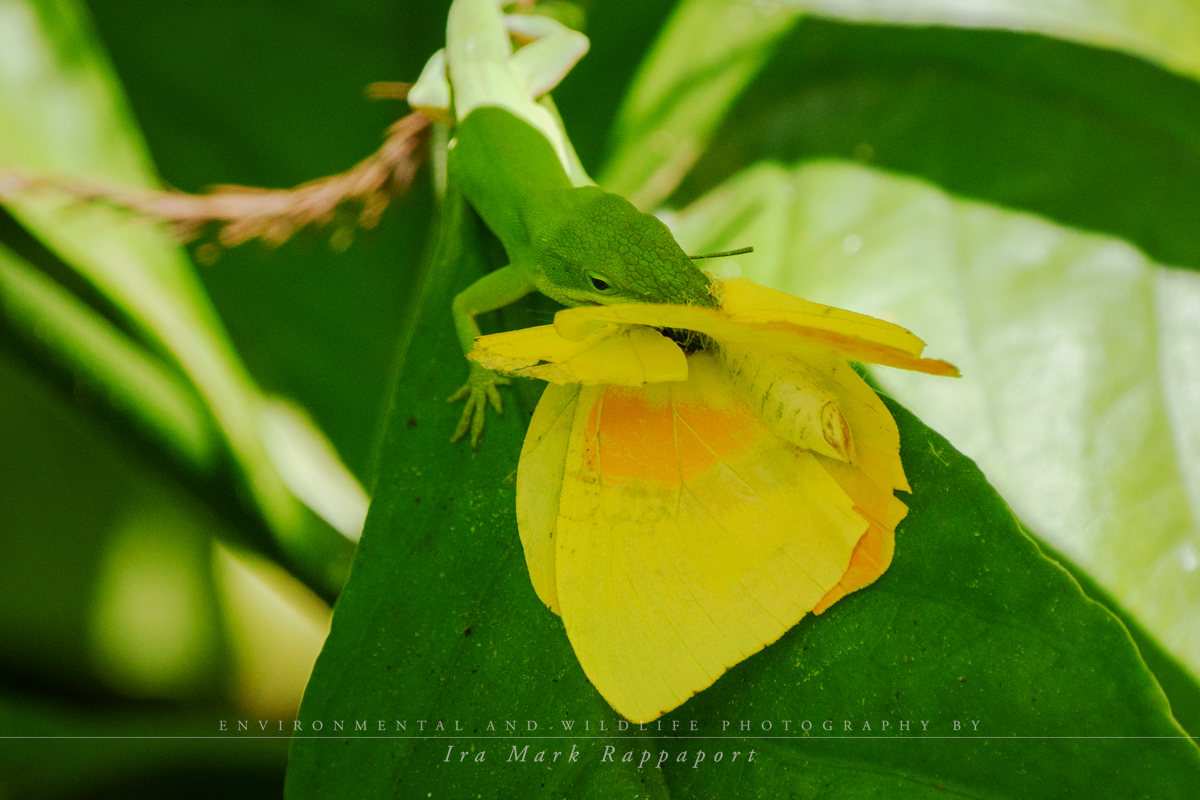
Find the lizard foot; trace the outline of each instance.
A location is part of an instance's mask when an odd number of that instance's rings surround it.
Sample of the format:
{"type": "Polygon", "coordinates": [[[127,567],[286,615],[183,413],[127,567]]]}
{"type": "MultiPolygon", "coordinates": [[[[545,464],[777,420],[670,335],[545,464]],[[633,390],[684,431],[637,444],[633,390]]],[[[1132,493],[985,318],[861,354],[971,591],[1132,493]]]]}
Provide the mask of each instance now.
{"type": "Polygon", "coordinates": [[[446,401],[451,403],[466,400],[464,410],[451,440],[453,442],[462,438],[470,431],[472,449],[476,449],[484,428],[486,413],[486,408],[489,402],[499,416],[503,416],[502,401],[497,386],[511,384],[509,379],[471,362],[468,382],[446,401]]]}

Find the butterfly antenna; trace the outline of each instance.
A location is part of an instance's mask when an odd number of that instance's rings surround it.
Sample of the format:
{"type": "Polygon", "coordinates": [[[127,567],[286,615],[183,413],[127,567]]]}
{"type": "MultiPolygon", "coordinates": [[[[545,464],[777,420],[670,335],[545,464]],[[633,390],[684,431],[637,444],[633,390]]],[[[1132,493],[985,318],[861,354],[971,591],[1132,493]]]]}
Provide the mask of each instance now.
{"type": "Polygon", "coordinates": [[[695,260],[713,258],[735,256],[754,252],[754,247],[745,247],[738,249],[706,254],[689,256],[690,259],[695,260]]]}

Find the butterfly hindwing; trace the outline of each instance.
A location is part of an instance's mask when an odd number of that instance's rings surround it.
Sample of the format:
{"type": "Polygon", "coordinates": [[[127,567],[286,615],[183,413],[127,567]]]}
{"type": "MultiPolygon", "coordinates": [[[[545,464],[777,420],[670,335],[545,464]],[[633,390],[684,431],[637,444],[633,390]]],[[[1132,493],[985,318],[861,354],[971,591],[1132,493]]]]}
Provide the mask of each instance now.
{"type": "Polygon", "coordinates": [[[619,712],[633,720],[652,720],[713,683],[727,669],[778,638],[838,585],[868,524],[848,495],[814,455],[775,437],[731,390],[716,358],[702,353],[689,357],[689,380],[641,387],[595,386],[580,390],[567,446],[553,559],[556,599],[569,637],[588,677],[619,712]]]}
{"type": "Polygon", "coordinates": [[[548,384],[534,413],[523,445],[518,468],[516,507],[518,526],[532,583],[540,599],[556,613],[560,613],[555,585],[555,535],[568,446],[580,389],[578,384],[548,384]]]}

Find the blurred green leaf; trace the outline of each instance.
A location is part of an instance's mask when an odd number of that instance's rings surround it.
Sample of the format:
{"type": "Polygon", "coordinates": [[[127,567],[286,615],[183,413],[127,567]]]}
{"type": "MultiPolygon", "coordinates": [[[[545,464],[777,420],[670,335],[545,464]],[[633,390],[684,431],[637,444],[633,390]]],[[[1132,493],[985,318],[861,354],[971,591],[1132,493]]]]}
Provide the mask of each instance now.
{"type": "MultiPolygon", "coordinates": [[[[209,714],[180,715],[151,710],[80,709],[63,704],[0,693],[0,735],[6,742],[0,753],[0,796],[33,800],[67,797],[206,797],[249,798],[265,796],[277,784],[285,762],[285,739],[217,737],[219,719],[209,714]]],[[[221,715],[231,720],[235,715],[226,709],[221,715]]]]}
{"type": "Polygon", "coordinates": [[[617,735],[618,719],[584,678],[557,617],[540,605],[530,585],[516,528],[512,482],[528,410],[492,422],[478,455],[444,441],[456,415],[441,399],[460,382],[454,333],[444,309],[451,297],[490,264],[478,222],[452,195],[398,389],[381,464],[380,482],[355,565],[301,708],[302,733],[292,742],[287,797],[387,796],[428,787],[491,798],[544,794],[590,797],[713,794],[717,796],[827,796],[826,784],[836,784],[838,796],[903,796],[947,790],[1000,797],[1058,796],[1063,788],[1097,797],[1166,797],[1200,780],[1200,753],[1171,718],[1165,697],[1142,663],[1125,629],[1026,538],[1007,507],[968,460],[894,403],[913,491],[892,567],[876,584],[840,602],[819,618],[808,617],[767,650],[747,660],[664,720],[664,726],[697,720],[703,737],[720,737],[723,721],[751,720],[757,735],[722,739],[657,737],[654,724],[617,735]],[[697,750],[757,750],[759,765],[691,767],[697,750]],[[601,764],[606,744],[623,752],[671,753],[662,771],[619,762],[601,764]],[[565,732],[561,720],[589,721],[588,732],[565,732]],[[561,752],[560,761],[534,762],[540,750],[561,752]],[[817,724],[810,736],[795,736],[804,719],[817,724]],[[523,764],[508,759],[526,745],[531,745],[523,764]],[[687,765],[675,762],[680,750],[693,754],[687,765]],[[582,753],[577,762],[568,761],[572,745],[582,753]]]}
{"type": "Polygon", "coordinates": [[[604,161],[612,133],[610,129],[643,57],[653,44],[662,26],[673,11],[675,0],[643,0],[619,2],[608,0],[579,0],[586,13],[585,31],[591,42],[589,51],[553,93],[554,100],[564,119],[573,144],[589,174],[597,174],[604,161]]]}
{"type": "MultiPolygon", "coordinates": [[[[363,86],[377,80],[414,80],[430,54],[444,43],[447,0],[420,3],[361,0],[336,4],[275,0],[160,3],[156,0],[89,0],[88,4],[160,170],[168,183],[193,192],[217,182],[284,187],[347,168],[379,145],[381,131],[407,108],[393,103],[365,101],[363,86]]],[[[271,251],[252,245],[229,251],[200,275],[244,360],[260,386],[300,400],[362,482],[370,486],[375,452],[395,370],[395,341],[404,322],[434,200],[422,175],[408,197],[398,200],[375,231],[360,232],[347,252],[331,253],[322,234],[271,251]]],[[[608,126],[640,58],[673,0],[645,0],[636,4],[584,1],[593,48],[554,94],[581,157],[591,169],[600,165],[608,126]]]]}
{"type": "MultiPolygon", "coordinates": [[[[862,112],[861,106],[885,104],[918,121],[915,133],[925,133],[924,118],[945,116],[948,123],[977,124],[996,136],[1006,116],[984,103],[967,111],[953,101],[925,108],[931,75],[923,53],[910,47],[891,68],[901,74],[878,78],[881,88],[862,84],[863,64],[852,62],[852,86],[839,85],[833,98],[811,98],[813,76],[795,67],[807,58],[805,43],[784,39],[806,9],[847,20],[1002,29],[1036,33],[1151,59],[1193,79],[1200,78],[1200,6],[1191,0],[1157,0],[1137,3],[1120,0],[1047,0],[1035,3],[1022,0],[990,0],[970,4],[905,0],[818,0],[811,2],[750,2],[746,0],[688,0],[680,5],[641,69],[619,117],[612,154],[600,183],[646,207],[655,207],[670,194],[704,150],[730,106],[771,55],[778,50],[788,68],[781,69],[764,101],[769,105],[786,102],[778,93],[801,93],[817,107],[803,110],[833,118],[862,112]],[[913,93],[891,105],[886,98],[899,88],[913,93]],[[915,72],[915,86],[904,87],[904,77],[915,72]]],[[[803,140],[809,120],[794,118],[776,120],[766,134],[779,138],[781,125],[803,140]]],[[[892,133],[885,124],[872,120],[855,146],[892,133]]],[[[986,68],[1003,76],[1007,66],[1004,52],[987,52],[986,68]]],[[[1062,86],[1059,65],[1043,59],[1033,62],[1062,86]]],[[[746,129],[761,138],[763,120],[753,120],[746,129]]],[[[867,65],[876,59],[869,47],[858,53],[867,65]]],[[[1095,119],[1072,119],[1068,107],[1068,121],[1095,125],[1095,119]]],[[[1116,139],[1130,138],[1129,131],[1116,129],[1116,139]]],[[[1164,146],[1154,141],[1148,159],[1164,146]]],[[[1114,88],[1119,92],[1129,81],[1120,78],[1114,88]]],[[[1003,84],[988,87],[993,93],[1005,91],[1003,84]]],[[[978,161],[982,155],[974,148],[971,156],[978,161]]],[[[1159,97],[1160,108],[1173,108],[1159,97]]],[[[905,151],[901,157],[911,160],[914,154],[905,151]]],[[[817,129],[815,137],[829,134],[817,129]]]]}
{"type": "Polygon", "coordinates": [[[1140,56],[1193,78],[1200,78],[1200,5],[1193,0],[1021,0],[977,0],[967,3],[956,0],[783,0],[811,11],[857,22],[878,22],[925,26],[946,25],[973,28],[996,28],[1042,34],[1106,48],[1116,49],[1140,56]]]}
{"type": "MultiPolygon", "coordinates": [[[[415,80],[428,55],[444,44],[447,1],[415,3],[354,0],[333,5],[313,0],[270,0],[161,3],[156,0],[89,0],[88,4],[165,182],[194,193],[215,184],[287,187],[347,169],[380,146],[385,128],[409,110],[403,103],[368,100],[363,89],[372,81],[415,80]]],[[[200,270],[200,276],[250,373],[269,392],[293,398],[306,409],[360,481],[370,487],[376,449],[395,371],[396,343],[424,246],[434,198],[423,173],[406,196],[395,201],[375,230],[359,231],[345,253],[330,248],[330,232],[308,232],[275,251],[253,243],[224,252],[217,262],[200,270]]]]}
{"type": "MultiPolygon", "coordinates": [[[[30,194],[10,198],[7,202],[15,217],[92,283],[153,347],[173,359],[192,382],[224,436],[240,476],[282,548],[326,594],[336,590],[342,579],[351,546],[312,516],[286,488],[260,437],[263,399],[231,347],[184,254],[163,231],[102,207],[67,208],[64,200],[30,194]]],[[[10,45],[4,49],[4,68],[0,88],[0,145],[6,166],[100,177],[135,187],[155,184],[142,143],[109,66],[90,31],[84,8],[72,0],[32,3],[21,0],[5,0],[0,7],[0,28],[10,45]]]]}
{"type": "Polygon", "coordinates": [[[1200,350],[1200,274],[1159,269],[1126,243],[1055,226],[1036,218],[952,198],[930,185],[847,164],[823,163],[788,170],[767,164],[744,173],[681,213],[674,228],[684,247],[702,251],[753,243],[756,253],[738,259],[746,277],[806,298],[894,320],[929,341],[931,354],[957,363],[965,377],[958,381],[936,381],[881,368],[872,371],[881,384],[977,461],[1023,520],[1085,569],[1194,673],[1200,675],[1200,425],[1195,418],[1200,380],[1188,356],[1200,350]]]}
{"type": "Polygon", "coordinates": [[[608,190],[623,195],[640,208],[652,208],[666,198],[701,155],[711,134],[728,108],[769,57],[773,43],[798,19],[798,12],[775,3],[752,3],[741,0],[687,0],[679,4],[642,65],[620,111],[613,130],[613,149],[598,182],[608,190]]]}
{"type": "Polygon", "coordinates": [[[7,682],[49,694],[203,701],[222,695],[229,665],[212,578],[211,534],[221,531],[221,523],[174,480],[140,458],[136,447],[81,411],[102,401],[83,384],[66,400],[5,352],[0,355],[0,492],[0,557],[5,577],[0,583],[0,674],[7,682]]]}
{"type": "Polygon", "coordinates": [[[172,451],[182,454],[185,460],[201,471],[209,471],[216,459],[218,445],[210,417],[190,385],[177,372],[131,340],[84,303],[0,244],[0,318],[6,334],[16,337],[26,334],[32,341],[28,344],[44,348],[45,354],[95,388],[109,393],[109,403],[116,409],[146,424],[172,451]]]}
{"type": "Polygon", "coordinates": [[[850,159],[924,178],[951,192],[1047,215],[1061,223],[1114,234],[1131,241],[1161,263],[1200,268],[1200,229],[1193,223],[1200,213],[1200,84],[1127,55],[1036,36],[946,28],[913,29],[843,24],[807,18],[781,39],[773,56],[727,114],[707,150],[671,201],[678,208],[761,159],[792,161],[826,157],[850,159]]]}

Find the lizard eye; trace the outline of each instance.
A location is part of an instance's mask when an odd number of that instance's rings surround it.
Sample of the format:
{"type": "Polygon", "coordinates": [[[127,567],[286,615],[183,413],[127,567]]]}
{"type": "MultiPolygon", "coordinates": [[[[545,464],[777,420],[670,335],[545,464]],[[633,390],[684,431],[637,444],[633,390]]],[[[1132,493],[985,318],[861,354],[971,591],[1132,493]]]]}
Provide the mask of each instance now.
{"type": "Polygon", "coordinates": [[[588,273],[587,277],[595,289],[602,292],[606,291],[610,288],[610,284],[602,277],[594,273],[588,273]]]}

